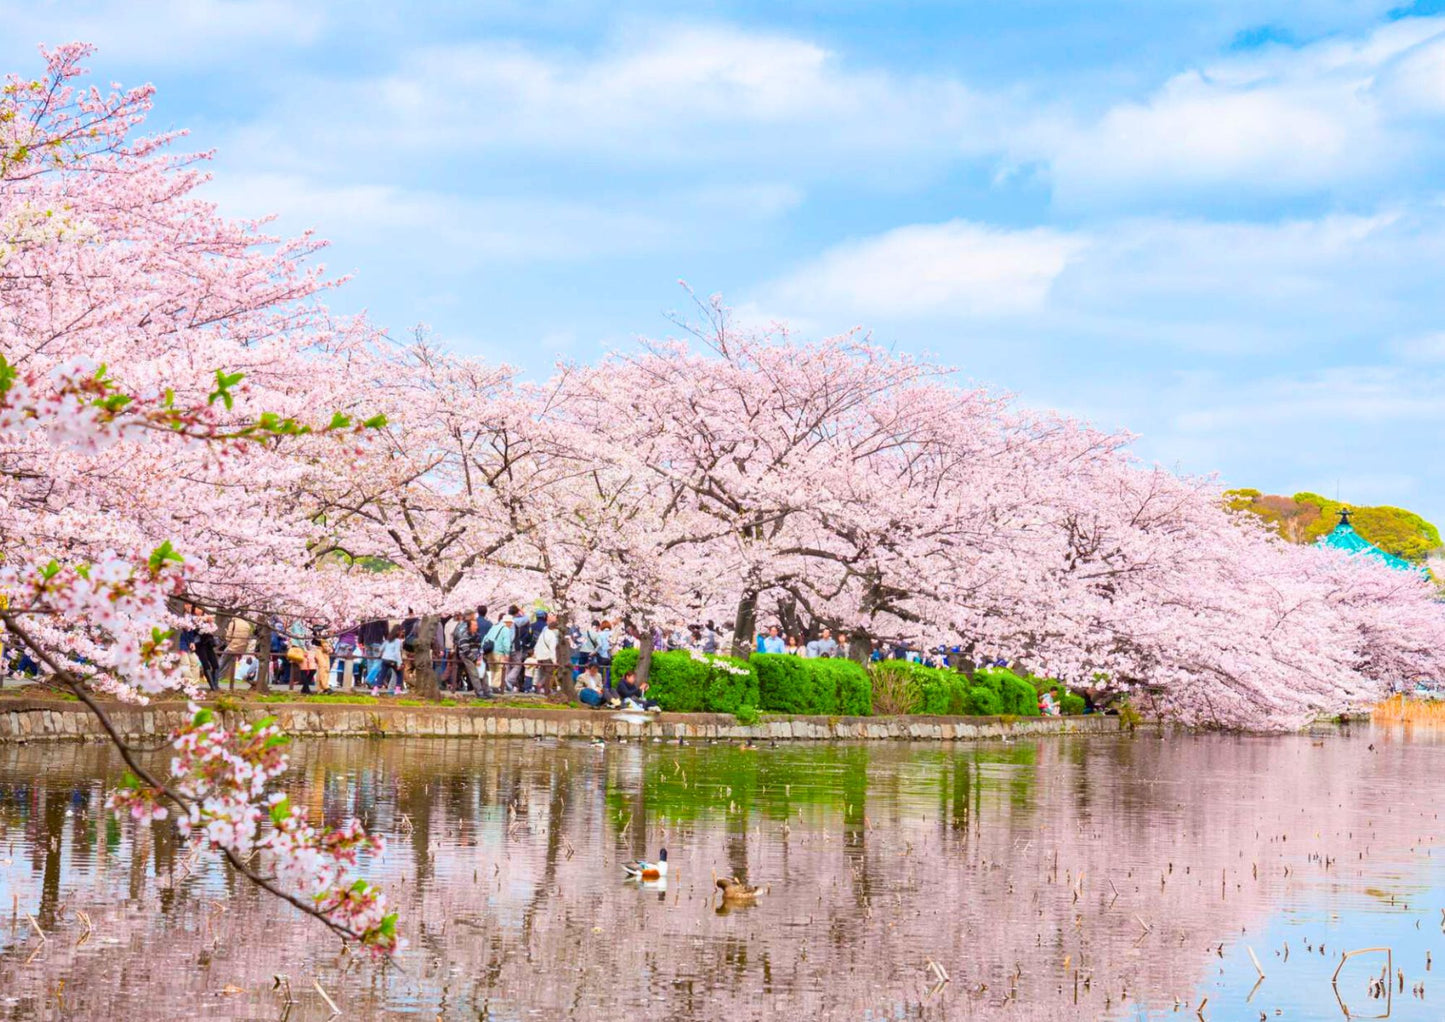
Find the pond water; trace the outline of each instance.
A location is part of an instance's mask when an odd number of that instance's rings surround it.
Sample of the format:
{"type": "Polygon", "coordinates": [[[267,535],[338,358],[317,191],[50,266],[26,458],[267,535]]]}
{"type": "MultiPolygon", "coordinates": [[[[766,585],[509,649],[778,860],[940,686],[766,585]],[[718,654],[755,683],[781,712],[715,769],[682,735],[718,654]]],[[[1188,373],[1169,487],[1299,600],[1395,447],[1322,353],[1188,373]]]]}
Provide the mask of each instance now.
{"type": "Polygon", "coordinates": [[[346,954],[320,927],[247,887],[210,858],[189,861],[170,836],[109,819],[101,805],[119,769],[102,747],[0,747],[0,1019],[327,1018],[318,982],[349,1018],[568,1019],[1155,1019],[1213,1019],[1344,1019],[1335,990],[1354,1015],[1434,1020],[1445,1015],[1445,861],[1434,791],[1445,767],[1445,737],[1368,728],[1326,735],[1045,738],[993,744],[788,745],[750,750],[728,745],[592,744],[522,741],[331,741],[298,745],[289,782],[294,796],[333,821],[357,813],[390,844],[366,872],[387,886],[411,944],[391,964],[346,954]],[[739,874],[768,888],[755,906],[717,911],[712,874],[739,874]],[[672,871],[664,886],[624,881],[622,862],[667,847],[672,871]],[[1369,987],[1385,965],[1383,952],[1353,956],[1331,984],[1343,950],[1390,947],[1389,995],[1369,987]]]}

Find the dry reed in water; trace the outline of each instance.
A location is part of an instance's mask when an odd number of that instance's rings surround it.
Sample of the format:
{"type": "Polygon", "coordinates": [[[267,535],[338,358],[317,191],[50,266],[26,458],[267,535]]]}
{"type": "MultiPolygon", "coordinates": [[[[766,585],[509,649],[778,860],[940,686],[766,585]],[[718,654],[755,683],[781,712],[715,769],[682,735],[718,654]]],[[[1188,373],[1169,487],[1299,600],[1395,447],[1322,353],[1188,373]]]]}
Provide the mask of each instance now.
{"type": "Polygon", "coordinates": [[[1402,695],[1395,695],[1372,707],[1372,719],[1377,722],[1440,725],[1445,725],[1445,700],[1424,700],[1408,698],[1402,695]]]}

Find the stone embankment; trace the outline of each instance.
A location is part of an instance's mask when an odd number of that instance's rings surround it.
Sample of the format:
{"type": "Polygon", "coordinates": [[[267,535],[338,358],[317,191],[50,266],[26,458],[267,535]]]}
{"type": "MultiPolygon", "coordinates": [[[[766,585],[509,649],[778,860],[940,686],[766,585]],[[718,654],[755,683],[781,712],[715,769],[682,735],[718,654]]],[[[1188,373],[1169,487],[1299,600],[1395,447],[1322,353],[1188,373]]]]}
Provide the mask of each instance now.
{"type": "MultiPolygon", "coordinates": [[[[706,739],[769,741],[796,740],[975,740],[1039,734],[1113,733],[1119,730],[1118,717],[1098,716],[1054,718],[944,717],[767,717],[753,725],[742,725],[733,716],[720,714],[644,714],[557,708],[380,705],[243,702],[240,709],[221,711],[230,724],[274,715],[282,727],[298,737],[548,737],[582,739],[706,739]]],[[[59,741],[100,741],[106,738],[99,722],[86,708],[75,703],[38,699],[9,698],[0,703],[0,742],[59,741]]],[[[113,703],[106,710],[117,731],[127,740],[156,739],[183,725],[188,716],[184,704],[164,703],[141,707],[113,703]]]]}

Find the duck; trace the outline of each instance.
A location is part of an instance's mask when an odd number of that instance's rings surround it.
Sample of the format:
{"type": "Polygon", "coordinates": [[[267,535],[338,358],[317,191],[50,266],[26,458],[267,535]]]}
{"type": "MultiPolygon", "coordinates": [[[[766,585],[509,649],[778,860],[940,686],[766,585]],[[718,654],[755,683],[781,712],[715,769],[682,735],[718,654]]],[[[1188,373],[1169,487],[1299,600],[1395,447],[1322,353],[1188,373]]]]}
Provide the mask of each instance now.
{"type": "Polygon", "coordinates": [[[754,902],[761,891],[759,887],[746,884],[734,877],[718,877],[715,882],[716,886],[722,893],[723,901],[737,904],[742,904],[754,902]]]}
{"type": "Polygon", "coordinates": [[[667,852],[665,848],[660,850],[658,862],[652,862],[645,860],[637,860],[624,864],[624,869],[629,878],[647,880],[658,880],[666,877],[668,871],[667,852]]]}

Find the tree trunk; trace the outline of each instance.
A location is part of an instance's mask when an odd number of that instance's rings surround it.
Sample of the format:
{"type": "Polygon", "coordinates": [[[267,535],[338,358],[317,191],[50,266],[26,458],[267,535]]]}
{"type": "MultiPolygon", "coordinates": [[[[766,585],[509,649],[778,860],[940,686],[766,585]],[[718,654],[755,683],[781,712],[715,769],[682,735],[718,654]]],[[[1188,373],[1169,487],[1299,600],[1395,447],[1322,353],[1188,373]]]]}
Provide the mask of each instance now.
{"type": "Polygon", "coordinates": [[[756,627],[757,593],[749,589],[740,599],[735,615],[733,639],[731,653],[733,657],[746,660],[756,648],[756,627]]]}
{"type": "Polygon", "coordinates": [[[867,633],[859,631],[849,633],[849,642],[844,654],[847,658],[866,665],[870,658],[872,650],[872,639],[867,633]]]}
{"type": "Polygon", "coordinates": [[[252,686],[254,691],[264,694],[269,688],[271,672],[271,629],[268,622],[262,621],[255,628],[256,644],[257,668],[256,678],[252,686]]]}
{"type": "Polygon", "coordinates": [[[640,686],[648,681],[653,651],[653,628],[649,625],[645,625],[641,632],[639,647],[639,654],[636,669],[636,683],[640,686]]]}
{"type": "Polygon", "coordinates": [[[576,687],[571,667],[571,655],[570,640],[565,624],[559,617],[557,628],[558,637],[557,646],[557,664],[553,687],[554,691],[560,691],[569,703],[576,699],[576,687]]]}
{"type": "Polygon", "coordinates": [[[433,666],[433,652],[437,618],[432,615],[423,615],[417,625],[415,650],[413,654],[413,685],[421,698],[432,700],[440,700],[440,692],[436,675],[433,666]]]}

